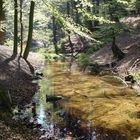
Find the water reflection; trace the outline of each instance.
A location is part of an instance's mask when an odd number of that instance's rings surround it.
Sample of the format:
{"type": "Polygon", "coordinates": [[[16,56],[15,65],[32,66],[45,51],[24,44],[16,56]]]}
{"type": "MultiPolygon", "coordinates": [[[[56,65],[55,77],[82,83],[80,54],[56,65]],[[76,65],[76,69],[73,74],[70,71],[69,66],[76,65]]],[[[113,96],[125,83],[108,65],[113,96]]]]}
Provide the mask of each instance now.
{"type": "MultiPolygon", "coordinates": [[[[71,72],[64,69],[68,69],[67,68],[66,64],[58,64],[57,63],[48,65],[46,70],[44,71],[44,75],[43,79],[39,81],[40,88],[39,92],[34,95],[33,102],[25,112],[30,114],[28,118],[30,123],[29,126],[33,129],[38,130],[42,133],[40,139],[44,140],[127,140],[125,135],[129,136],[131,133],[131,131],[126,131],[125,125],[129,125],[129,121],[131,120],[126,113],[127,109],[131,109],[132,105],[134,110],[133,104],[129,102],[133,99],[134,91],[127,88],[121,80],[114,79],[113,77],[96,77],[84,74],[77,71],[71,72]],[[53,100],[46,102],[46,95],[49,97],[65,97],[61,100],[53,100]],[[130,120],[126,122],[125,120],[130,120]]],[[[138,104],[138,100],[133,101],[138,104]]],[[[134,138],[135,133],[132,137],[134,138]]],[[[131,136],[129,139],[131,140],[131,136]]]]}
{"type": "MultiPolygon", "coordinates": [[[[55,63],[47,66],[47,71],[49,68],[49,73],[46,77],[51,81],[51,85],[53,88],[53,92],[55,95],[64,96],[67,100],[60,101],[59,105],[67,115],[63,118],[63,122],[65,122],[65,126],[72,135],[73,139],[78,137],[78,139],[93,139],[102,140],[111,139],[126,140],[124,134],[127,130],[120,128],[117,127],[122,125],[120,123],[116,124],[116,121],[122,123],[123,120],[122,114],[122,110],[126,110],[128,109],[125,105],[125,108],[122,107],[121,104],[130,102],[131,98],[137,94],[132,90],[127,88],[126,84],[118,77],[109,77],[111,76],[102,77],[86,75],[78,71],[69,71],[66,63],[55,63]],[[120,134],[116,131],[121,131],[122,134],[120,134]],[[111,130],[115,128],[117,130],[111,130]],[[121,110],[118,108],[121,107],[121,110]]],[[[127,117],[127,114],[123,114],[124,115],[127,117]]],[[[129,134],[132,133],[127,131],[129,134]]],[[[124,125],[126,125],[124,121],[124,125]]]]}

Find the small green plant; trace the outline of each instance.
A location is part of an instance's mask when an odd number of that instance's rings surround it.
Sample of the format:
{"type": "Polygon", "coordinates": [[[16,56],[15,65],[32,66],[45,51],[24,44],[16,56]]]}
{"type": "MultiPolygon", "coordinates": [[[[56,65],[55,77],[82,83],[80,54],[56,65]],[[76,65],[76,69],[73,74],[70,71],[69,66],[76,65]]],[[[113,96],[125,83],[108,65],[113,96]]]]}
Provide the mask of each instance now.
{"type": "Polygon", "coordinates": [[[39,53],[44,54],[46,53],[46,48],[40,48],[38,51],[39,53]]]}
{"type": "Polygon", "coordinates": [[[132,119],[135,118],[137,118],[137,113],[135,112],[127,111],[128,116],[132,119]]]}
{"type": "Polygon", "coordinates": [[[104,46],[101,44],[95,44],[97,45],[90,43],[90,47],[89,48],[86,52],[87,55],[92,55],[101,48],[104,46]],[[94,47],[93,48],[93,46],[94,46],[94,47]]]}
{"type": "Polygon", "coordinates": [[[61,54],[59,55],[58,55],[54,53],[46,53],[45,55],[45,59],[48,61],[53,62],[59,60],[61,60],[62,56],[61,54]]]}
{"type": "Polygon", "coordinates": [[[85,53],[81,53],[78,58],[77,61],[79,64],[79,65],[84,66],[89,65],[93,65],[97,63],[94,61],[89,60],[88,55],[85,53]]]}
{"type": "Polygon", "coordinates": [[[140,79],[140,69],[137,73],[136,71],[134,78],[135,76],[135,79],[140,79]]]}

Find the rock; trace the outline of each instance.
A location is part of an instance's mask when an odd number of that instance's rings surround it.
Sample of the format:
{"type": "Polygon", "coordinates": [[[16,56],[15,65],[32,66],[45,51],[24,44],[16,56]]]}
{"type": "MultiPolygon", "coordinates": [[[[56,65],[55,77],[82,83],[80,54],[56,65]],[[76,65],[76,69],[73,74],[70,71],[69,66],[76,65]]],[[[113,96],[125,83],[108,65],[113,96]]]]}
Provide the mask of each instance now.
{"type": "Polygon", "coordinates": [[[33,77],[33,80],[38,80],[42,79],[43,75],[43,74],[40,70],[36,70],[33,77]]]}
{"type": "MultiPolygon", "coordinates": [[[[34,51],[35,51],[40,48],[45,48],[46,46],[46,42],[42,41],[43,40],[38,40],[32,39],[31,46],[31,50],[34,51]]],[[[26,42],[25,41],[25,43],[26,43],[26,42]]]]}
{"type": "Polygon", "coordinates": [[[50,95],[46,95],[46,102],[53,102],[63,99],[63,97],[61,96],[56,96],[50,95]]]}
{"type": "Polygon", "coordinates": [[[16,113],[14,114],[19,116],[24,114],[21,112],[14,112],[16,113]]]}
{"type": "Polygon", "coordinates": [[[36,81],[42,79],[42,77],[40,76],[34,76],[32,81],[36,81]]]}
{"type": "Polygon", "coordinates": [[[134,81],[134,76],[130,75],[126,76],[125,77],[125,81],[132,82],[130,83],[135,83],[136,81],[135,79],[134,81]]]}
{"type": "Polygon", "coordinates": [[[39,71],[35,73],[37,75],[35,76],[39,76],[43,77],[43,73],[39,71]]]}
{"type": "Polygon", "coordinates": [[[33,85],[34,84],[38,84],[38,80],[32,80],[33,85]]]}
{"type": "Polygon", "coordinates": [[[61,112],[60,112],[59,116],[63,118],[65,117],[66,113],[67,112],[63,111],[61,112]]]}

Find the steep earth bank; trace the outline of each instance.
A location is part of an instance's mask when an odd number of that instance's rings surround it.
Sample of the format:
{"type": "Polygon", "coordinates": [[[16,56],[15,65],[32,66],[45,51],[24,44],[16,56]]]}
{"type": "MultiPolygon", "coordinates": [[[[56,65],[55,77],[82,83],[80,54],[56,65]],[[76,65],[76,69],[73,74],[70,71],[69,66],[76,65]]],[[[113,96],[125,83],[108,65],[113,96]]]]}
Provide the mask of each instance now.
{"type": "MultiPolygon", "coordinates": [[[[36,53],[31,53],[27,62],[23,59],[18,56],[12,56],[12,50],[9,48],[4,46],[0,46],[0,85],[1,89],[3,89],[6,91],[0,91],[1,92],[8,93],[11,99],[12,106],[23,106],[31,102],[31,100],[34,94],[37,90],[39,86],[31,81],[34,79],[34,71],[42,68],[43,64],[36,53]]],[[[10,118],[4,117],[4,119],[0,118],[0,139],[5,140],[10,140],[14,139],[23,140],[29,140],[33,139],[35,140],[38,134],[38,133],[27,127],[24,123],[20,121],[16,121],[10,118]]],[[[4,116],[4,114],[0,114],[0,115],[4,116]]]]}

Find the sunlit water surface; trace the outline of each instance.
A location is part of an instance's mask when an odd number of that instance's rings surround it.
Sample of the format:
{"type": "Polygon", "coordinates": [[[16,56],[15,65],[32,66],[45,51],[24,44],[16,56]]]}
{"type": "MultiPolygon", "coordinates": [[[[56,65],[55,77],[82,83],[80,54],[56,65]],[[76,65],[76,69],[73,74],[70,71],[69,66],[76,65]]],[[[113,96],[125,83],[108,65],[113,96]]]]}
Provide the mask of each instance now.
{"type": "Polygon", "coordinates": [[[30,122],[34,124],[34,130],[39,128],[42,133],[40,139],[53,140],[128,140],[132,140],[137,139],[140,135],[140,114],[138,114],[140,110],[140,98],[136,96],[136,92],[126,86],[125,82],[123,82],[120,78],[111,76],[107,76],[101,77],[89,75],[85,74],[74,69],[69,70],[68,64],[64,63],[53,63],[46,66],[44,70],[44,75],[43,79],[39,81],[40,88],[39,92],[34,95],[33,101],[35,104],[29,112],[32,112],[34,115],[30,118],[30,122]],[[62,100],[51,102],[46,102],[46,96],[51,96],[62,96],[62,100]],[[35,110],[33,109],[35,105],[35,110]]]}

